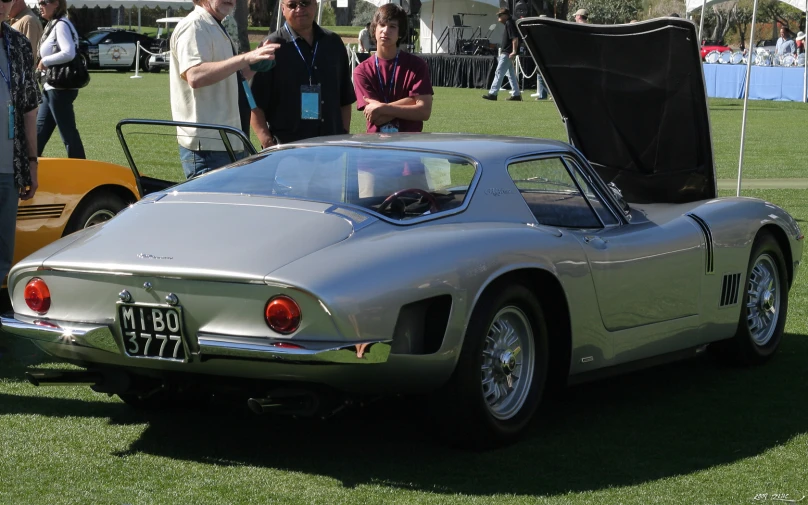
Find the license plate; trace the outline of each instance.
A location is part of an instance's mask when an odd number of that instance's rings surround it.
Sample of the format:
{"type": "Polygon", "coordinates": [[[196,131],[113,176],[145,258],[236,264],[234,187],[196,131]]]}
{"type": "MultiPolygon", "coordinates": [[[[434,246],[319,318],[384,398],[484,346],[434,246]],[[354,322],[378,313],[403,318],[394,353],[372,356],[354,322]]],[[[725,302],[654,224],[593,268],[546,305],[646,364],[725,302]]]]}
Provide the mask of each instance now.
{"type": "Polygon", "coordinates": [[[126,354],[132,357],[187,361],[187,350],[185,342],[181,307],[160,305],[118,303],[118,316],[120,329],[126,354]]]}

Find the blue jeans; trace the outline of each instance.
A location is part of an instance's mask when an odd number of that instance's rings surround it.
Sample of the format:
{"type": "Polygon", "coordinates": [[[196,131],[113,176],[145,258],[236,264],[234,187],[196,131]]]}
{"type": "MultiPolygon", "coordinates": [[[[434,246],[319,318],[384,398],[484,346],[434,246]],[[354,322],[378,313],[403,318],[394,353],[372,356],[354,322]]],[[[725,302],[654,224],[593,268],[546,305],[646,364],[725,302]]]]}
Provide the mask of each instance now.
{"type": "MultiPolygon", "coordinates": [[[[188,180],[233,162],[230,157],[227,151],[217,151],[205,150],[193,151],[178,145],[183,170],[188,180]]],[[[246,151],[233,151],[237,161],[246,157],[246,151]]]]}
{"type": "Polygon", "coordinates": [[[545,84],[541,74],[537,70],[537,87],[538,99],[542,100],[548,98],[548,91],[545,84]]]}
{"type": "Polygon", "coordinates": [[[16,228],[16,220],[19,197],[19,193],[15,183],[14,174],[0,174],[0,285],[7,274],[12,264],[13,260],[14,247],[16,228]]]}
{"type": "Polygon", "coordinates": [[[498,60],[493,82],[489,92],[490,95],[496,95],[499,90],[500,89],[505,76],[507,75],[514,96],[520,96],[521,94],[515,73],[513,64],[509,57],[507,52],[503,52],[498,58],[498,60]]]}
{"type": "Polygon", "coordinates": [[[66,149],[68,158],[86,159],[84,147],[76,125],[73,103],[77,97],[79,90],[52,90],[43,90],[42,99],[37,116],[37,135],[38,157],[41,155],[54,130],[58,126],[59,132],[66,149]]]}

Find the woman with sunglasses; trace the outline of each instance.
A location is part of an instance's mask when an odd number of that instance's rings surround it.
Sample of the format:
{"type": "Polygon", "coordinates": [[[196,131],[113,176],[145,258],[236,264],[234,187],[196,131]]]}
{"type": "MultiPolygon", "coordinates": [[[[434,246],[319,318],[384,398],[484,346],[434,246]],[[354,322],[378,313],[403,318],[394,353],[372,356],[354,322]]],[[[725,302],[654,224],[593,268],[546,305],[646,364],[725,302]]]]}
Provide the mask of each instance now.
{"type": "MultiPolygon", "coordinates": [[[[37,143],[40,157],[54,130],[57,126],[69,158],[86,159],[83,143],[76,125],[73,103],[78,96],[78,89],[57,89],[45,83],[42,95],[42,102],[39,108],[37,119],[37,143]]],[[[72,23],[68,20],[66,0],[41,0],[39,4],[41,16],[48,21],[40,45],[40,59],[37,69],[43,72],[50,66],[70,62],[77,54],[78,49],[77,45],[78,35],[72,23]]]]}

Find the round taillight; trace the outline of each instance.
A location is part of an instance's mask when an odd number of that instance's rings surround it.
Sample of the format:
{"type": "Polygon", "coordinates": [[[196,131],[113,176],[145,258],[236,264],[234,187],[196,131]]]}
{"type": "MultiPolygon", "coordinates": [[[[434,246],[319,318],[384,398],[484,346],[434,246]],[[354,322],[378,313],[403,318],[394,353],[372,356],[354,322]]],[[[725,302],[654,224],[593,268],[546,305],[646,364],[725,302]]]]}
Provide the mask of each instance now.
{"type": "Polygon", "coordinates": [[[45,281],[40,278],[32,278],[27,284],[24,291],[24,298],[27,305],[30,309],[39,314],[44,314],[49,310],[51,303],[51,298],[49,290],[45,281]]]}
{"type": "Polygon", "coordinates": [[[268,325],[273,331],[283,334],[288,334],[292,333],[298,329],[301,321],[301,310],[297,303],[290,297],[281,295],[273,298],[268,301],[265,310],[265,319],[268,325]]]}

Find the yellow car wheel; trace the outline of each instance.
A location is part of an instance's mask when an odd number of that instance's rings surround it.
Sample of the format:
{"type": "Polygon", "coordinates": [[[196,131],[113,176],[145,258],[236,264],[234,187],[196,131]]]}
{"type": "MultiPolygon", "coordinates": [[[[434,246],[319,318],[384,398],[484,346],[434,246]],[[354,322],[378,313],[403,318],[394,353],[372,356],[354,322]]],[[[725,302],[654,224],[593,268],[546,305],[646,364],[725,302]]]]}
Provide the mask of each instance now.
{"type": "Polygon", "coordinates": [[[119,196],[110,192],[102,192],[94,195],[90,198],[83,201],[72,215],[65,229],[64,235],[102,223],[111,219],[121,210],[126,206],[126,202],[119,196]]]}

